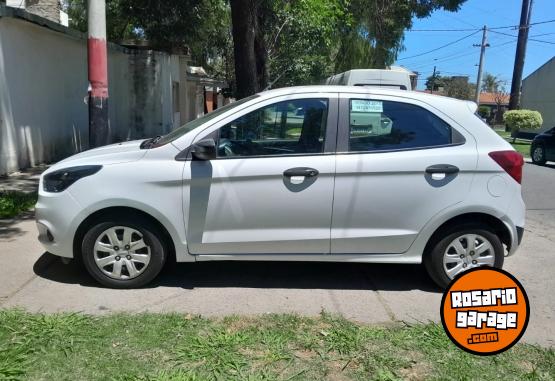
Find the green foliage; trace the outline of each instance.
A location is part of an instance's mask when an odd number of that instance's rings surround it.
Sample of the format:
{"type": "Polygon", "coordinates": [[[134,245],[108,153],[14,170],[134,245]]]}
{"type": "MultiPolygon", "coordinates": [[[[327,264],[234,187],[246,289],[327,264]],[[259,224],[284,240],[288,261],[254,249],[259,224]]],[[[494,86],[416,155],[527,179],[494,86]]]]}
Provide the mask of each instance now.
{"type": "Polygon", "coordinates": [[[447,96],[463,100],[472,100],[475,90],[475,85],[468,82],[468,78],[460,77],[452,77],[445,80],[446,94],[447,96]]]}
{"type": "Polygon", "coordinates": [[[487,106],[479,106],[478,109],[478,115],[479,115],[483,118],[489,118],[491,111],[489,107],[487,106]]]}
{"type": "Polygon", "coordinates": [[[356,324],[343,318],[323,313],[319,318],[310,318],[291,315],[265,315],[251,318],[235,316],[218,319],[209,319],[179,314],[114,314],[94,317],[80,314],[32,314],[16,310],[0,310],[0,379],[15,380],[60,380],[64,379],[130,381],[261,380],[328,380],[469,379],[552,379],[555,371],[555,355],[552,349],[523,344],[518,344],[503,354],[492,356],[474,356],[462,351],[449,341],[439,324],[398,325],[389,328],[356,324]]]}
{"type": "Polygon", "coordinates": [[[543,123],[542,115],[537,111],[529,110],[511,110],[506,112],[505,112],[503,116],[504,122],[508,125],[512,132],[513,136],[518,133],[521,129],[539,129],[543,123]]]}
{"type": "Polygon", "coordinates": [[[37,200],[37,193],[10,192],[0,192],[0,218],[11,218],[16,216],[20,213],[25,211],[33,207],[37,200]]]}
{"type": "Polygon", "coordinates": [[[336,72],[359,68],[383,68],[393,63],[397,57],[398,53],[403,50],[404,31],[411,27],[414,18],[423,18],[427,17],[436,10],[441,9],[448,11],[457,11],[466,0],[417,0],[413,1],[399,0],[379,0],[374,1],[360,0],[351,0],[346,3],[350,18],[350,22],[344,25],[339,29],[338,40],[339,48],[336,60],[336,72]]]}
{"type": "Polygon", "coordinates": [[[428,77],[427,78],[425,83],[426,89],[428,91],[432,90],[432,84],[433,86],[433,90],[436,91],[441,87],[445,87],[446,78],[441,76],[440,72],[439,71],[434,74],[428,77]]]}
{"type": "MultiPolygon", "coordinates": [[[[225,0],[168,0],[164,1],[144,0],[106,0],[107,37],[110,41],[118,43],[139,40],[147,40],[150,48],[171,52],[189,51],[195,64],[203,66],[214,76],[228,79],[233,63],[230,28],[229,6],[225,0]]],[[[70,18],[70,27],[86,33],[87,26],[86,0],[67,0],[65,8],[70,18]]]]}
{"type": "Polygon", "coordinates": [[[286,3],[269,1],[271,16],[266,18],[266,23],[263,29],[265,34],[264,38],[268,55],[268,82],[274,87],[308,84],[315,84],[333,73],[334,68],[333,57],[336,46],[336,29],[345,22],[346,13],[340,0],[300,0],[286,3]]]}
{"type": "Polygon", "coordinates": [[[481,90],[482,92],[497,93],[503,91],[505,86],[505,81],[494,75],[486,72],[482,80],[482,85],[481,90]]]}

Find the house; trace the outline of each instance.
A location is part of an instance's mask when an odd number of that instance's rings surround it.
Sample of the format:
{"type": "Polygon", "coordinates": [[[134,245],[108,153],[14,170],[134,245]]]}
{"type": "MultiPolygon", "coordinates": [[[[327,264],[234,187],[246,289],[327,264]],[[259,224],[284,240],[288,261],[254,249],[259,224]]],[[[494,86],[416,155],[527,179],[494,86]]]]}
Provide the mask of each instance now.
{"type": "Polygon", "coordinates": [[[555,56],[529,75],[523,80],[521,92],[521,102],[520,107],[523,109],[537,110],[541,113],[543,120],[543,124],[540,131],[555,127],[555,56]]]}
{"type": "MultiPolygon", "coordinates": [[[[63,17],[57,17],[58,8],[42,17],[38,15],[52,0],[19,1],[19,5],[32,4],[34,13],[21,8],[8,7],[0,4],[0,175],[46,162],[54,162],[88,148],[88,106],[87,40],[86,35],[62,25],[63,17]]],[[[151,50],[148,46],[119,45],[108,42],[109,115],[110,141],[115,142],[150,137],[163,134],[225,103],[221,92],[228,85],[208,77],[204,71],[190,66],[187,52],[175,54],[151,50]]]]}
{"type": "Polygon", "coordinates": [[[506,93],[501,93],[481,92],[479,98],[479,106],[486,106],[491,110],[487,119],[489,123],[502,123],[503,120],[502,117],[504,113],[508,108],[510,96],[506,93]]]}

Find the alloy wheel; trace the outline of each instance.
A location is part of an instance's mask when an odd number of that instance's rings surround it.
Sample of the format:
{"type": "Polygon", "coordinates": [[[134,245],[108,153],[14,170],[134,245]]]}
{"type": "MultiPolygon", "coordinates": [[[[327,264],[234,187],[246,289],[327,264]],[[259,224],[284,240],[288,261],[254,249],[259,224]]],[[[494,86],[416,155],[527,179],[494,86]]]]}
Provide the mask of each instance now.
{"type": "Polygon", "coordinates": [[[543,148],[538,146],[539,147],[534,148],[533,153],[533,160],[536,162],[541,162],[543,159],[543,148]]]}
{"type": "Polygon", "coordinates": [[[145,242],[142,235],[138,230],[125,226],[113,226],[101,233],[96,239],[94,247],[94,260],[99,269],[106,275],[113,279],[124,280],[135,278],[141,274],[147,268],[151,258],[151,248],[145,242]]]}
{"type": "Polygon", "coordinates": [[[458,274],[469,269],[484,266],[488,266],[493,267],[495,262],[495,252],[492,244],[487,239],[480,235],[474,234],[465,234],[456,238],[448,245],[443,257],[443,267],[447,276],[452,279],[458,274]]]}

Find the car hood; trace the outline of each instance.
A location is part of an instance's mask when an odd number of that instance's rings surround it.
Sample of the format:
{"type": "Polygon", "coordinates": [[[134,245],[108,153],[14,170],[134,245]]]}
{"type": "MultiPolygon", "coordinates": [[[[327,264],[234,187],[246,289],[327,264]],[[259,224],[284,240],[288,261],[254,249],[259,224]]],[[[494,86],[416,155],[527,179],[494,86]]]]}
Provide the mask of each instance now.
{"type": "Polygon", "coordinates": [[[88,165],[106,165],[130,162],[139,160],[145,155],[148,150],[146,149],[141,149],[140,146],[143,140],[136,140],[126,142],[113,144],[85,151],[67,158],[50,167],[48,172],[59,169],[71,166],[88,165]]]}

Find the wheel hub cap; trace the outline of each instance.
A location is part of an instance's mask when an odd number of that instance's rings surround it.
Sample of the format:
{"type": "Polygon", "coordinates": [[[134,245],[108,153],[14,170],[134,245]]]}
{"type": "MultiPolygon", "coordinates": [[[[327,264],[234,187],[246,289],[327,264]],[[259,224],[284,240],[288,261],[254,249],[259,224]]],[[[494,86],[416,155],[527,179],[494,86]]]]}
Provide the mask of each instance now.
{"type": "Polygon", "coordinates": [[[94,252],[94,259],[97,266],[103,273],[111,278],[121,280],[131,279],[140,275],[147,267],[150,261],[151,255],[151,248],[143,241],[143,235],[135,229],[123,226],[116,226],[108,229],[101,233],[95,241],[94,252]]]}
{"type": "Polygon", "coordinates": [[[467,234],[459,236],[448,245],[443,257],[443,264],[444,270],[448,277],[452,279],[461,272],[466,271],[472,268],[483,266],[488,266],[493,267],[495,262],[495,253],[492,245],[487,239],[480,235],[474,234],[467,234]]]}

